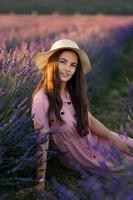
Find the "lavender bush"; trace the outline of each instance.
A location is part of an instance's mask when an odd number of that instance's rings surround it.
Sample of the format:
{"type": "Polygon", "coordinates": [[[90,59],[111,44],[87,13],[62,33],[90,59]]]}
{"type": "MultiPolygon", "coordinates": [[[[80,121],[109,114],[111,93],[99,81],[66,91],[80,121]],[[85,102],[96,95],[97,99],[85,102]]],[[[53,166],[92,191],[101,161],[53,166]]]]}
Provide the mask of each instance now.
{"type": "MultiPolygon", "coordinates": [[[[35,71],[32,67],[31,58],[33,49],[28,49],[28,46],[24,46],[24,44],[22,44],[23,53],[21,54],[19,49],[11,50],[8,53],[5,48],[1,50],[1,71],[0,86],[1,84],[0,93],[1,102],[0,105],[0,152],[0,186],[7,186],[12,187],[14,184],[19,186],[30,183],[34,183],[35,179],[33,175],[36,164],[37,156],[34,154],[41,144],[37,142],[37,132],[41,129],[34,130],[32,125],[31,108],[30,106],[31,102],[31,84],[34,84],[34,71],[35,71]],[[3,56],[5,53],[5,57],[3,56]]],[[[46,140],[43,141],[46,142],[46,140]]]]}
{"type": "Polygon", "coordinates": [[[122,132],[126,135],[130,135],[128,136],[133,137],[133,82],[128,82],[129,87],[128,85],[127,96],[125,97],[121,97],[121,98],[118,103],[118,109],[121,113],[124,109],[127,114],[127,119],[124,123],[123,121],[123,128],[122,132]]]}

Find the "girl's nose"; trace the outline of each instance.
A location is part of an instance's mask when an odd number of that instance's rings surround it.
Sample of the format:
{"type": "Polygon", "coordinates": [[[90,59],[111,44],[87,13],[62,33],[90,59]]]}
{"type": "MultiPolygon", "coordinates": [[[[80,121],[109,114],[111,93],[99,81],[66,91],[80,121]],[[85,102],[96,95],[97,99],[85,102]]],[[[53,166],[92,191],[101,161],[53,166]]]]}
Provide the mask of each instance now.
{"type": "Polygon", "coordinates": [[[69,63],[67,64],[65,69],[68,71],[72,70],[71,69],[71,67],[69,63]]]}

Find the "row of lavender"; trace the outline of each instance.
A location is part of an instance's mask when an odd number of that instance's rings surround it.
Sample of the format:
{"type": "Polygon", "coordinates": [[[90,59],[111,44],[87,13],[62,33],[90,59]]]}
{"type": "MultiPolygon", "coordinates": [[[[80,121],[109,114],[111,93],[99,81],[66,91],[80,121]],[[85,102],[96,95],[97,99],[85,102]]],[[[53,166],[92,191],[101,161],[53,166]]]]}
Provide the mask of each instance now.
{"type": "MultiPolygon", "coordinates": [[[[91,18],[85,18],[85,21],[70,26],[64,30],[64,28],[60,31],[46,33],[44,37],[37,35],[33,38],[28,37],[25,39],[17,39],[14,37],[10,40],[6,37],[2,37],[2,45],[0,51],[0,100],[1,98],[0,107],[0,181],[0,185],[4,187],[5,185],[11,187],[11,185],[16,184],[20,186],[30,182],[34,182],[34,178],[29,171],[25,170],[28,168],[32,171],[36,161],[35,151],[39,144],[35,143],[36,135],[37,130],[34,130],[31,121],[30,110],[31,112],[31,94],[36,84],[40,77],[40,75],[34,65],[34,61],[33,59],[35,54],[42,49],[48,49],[53,41],[60,38],[66,38],[75,39],[87,52],[91,59],[93,68],[92,72],[86,76],[89,81],[89,89],[94,95],[94,91],[99,91],[98,86],[106,83],[117,67],[117,59],[121,56],[123,47],[131,38],[133,34],[133,28],[132,19],[126,21],[125,24],[117,21],[116,25],[113,23],[114,19],[106,19],[106,17],[93,19],[91,18]]],[[[61,192],[66,192],[66,199],[81,199],[70,192],[65,190],[55,182],[54,183],[57,190],[61,190],[60,195],[64,196],[61,192]]],[[[88,180],[86,175],[86,180],[82,181],[84,193],[88,192],[88,187],[92,191],[92,186],[88,180]]],[[[94,190],[98,187],[101,197],[105,191],[101,190],[102,184],[98,186],[97,178],[93,180],[94,190]]],[[[111,185],[113,181],[119,182],[120,180],[109,179],[111,185]]],[[[130,89],[130,96],[129,103],[132,95],[132,89],[130,89]]],[[[129,178],[126,183],[127,184],[132,182],[129,178]]],[[[51,156],[53,152],[49,152],[49,156],[51,156]]],[[[8,34],[11,32],[8,29],[8,34]]],[[[96,200],[96,197],[92,198],[96,200]]],[[[132,113],[131,108],[130,111],[132,113]]],[[[105,188],[105,190],[109,188],[105,188]]]]}
{"type": "MultiPolygon", "coordinates": [[[[82,48],[85,49],[89,56],[92,66],[92,70],[87,76],[89,90],[92,94],[90,96],[94,95],[94,93],[100,91],[99,86],[104,86],[107,84],[108,80],[117,68],[117,63],[118,59],[122,54],[125,43],[132,37],[133,29],[133,18],[131,17],[123,18],[125,17],[112,17],[98,16],[84,17],[78,16],[74,18],[70,19],[70,17],[55,16],[51,19],[51,23],[48,23],[49,18],[40,19],[40,23],[36,21],[34,16],[35,23],[30,23],[30,30],[28,29],[28,23],[23,19],[23,23],[18,25],[19,19],[15,19],[16,26],[12,21],[8,24],[9,28],[7,30],[7,26],[0,30],[1,36],[1,47],[2,45],[1,54],[1,64],[5,68],[1,70],[7,71],[8,74],[12,73],[17,74],[18,79],[21,74],[31,74],[27,71],[33,71],[34,62],[33,61],[34,56],[38,52],[42,50],[48,50],[53,41],[57,40],[61,38],[69,38],[77,41],[82,48]],[[41,26],[44,19],[45,26],[41,26]],[[65,29],[64,24],[69,25],[65,29]],[[33,30],[37,32],[37,34],[33,34],[33,30]],[[17,68],[18,71],[16,71],[16,64],[17,68]],[[24,21],[27,25],[24,25],[24,21]],[[8,51],[8,54],[4,53],[8,51]],[[24,65],[24,68],[20,67],[24,65]],[[21,53],[21,48],[23,50],[21,53]],[[21,73],[17,73],[21,71],[21,73]]],[[[15,20],[13,16],[13,19],[11,20],[15,20]]],[[[27,21],[31,19],[28,18],[27,21]]]]}

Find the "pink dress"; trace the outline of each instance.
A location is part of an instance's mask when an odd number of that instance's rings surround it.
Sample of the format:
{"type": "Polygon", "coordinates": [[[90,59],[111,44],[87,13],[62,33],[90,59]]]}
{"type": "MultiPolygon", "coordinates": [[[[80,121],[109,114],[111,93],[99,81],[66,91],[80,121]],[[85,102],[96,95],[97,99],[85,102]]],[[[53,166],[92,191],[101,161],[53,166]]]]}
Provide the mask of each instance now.
{"type": "MultiPolygon", "coordinates": [[[[41,89],[35,96],[32,105],[32,116],[34,113],[34,120],[36,120],[39,124],[44,126],[48,131],[56,129],[58,132],[52,135],[51,139],[56,147],[57,148],[62,152],[59,156],[59,159],[62,164],[67,167],[71,169],[75,170],[73,163],[77,163],[82,167],[87,170],[93,169],[97,167],[101,167],[101,163],[105,162],[108,167],[113,171],[114,167],[112,163],[107,160],[107,158],[111,149],[111,144],[108,140],[101,137],[93,133],[88,129],[88,135],[83,137],[80,137],[75,127],[76,121],[75,116],[76,116],[74,108],[71,101],[70,95],[67,92],[67,98],[62,97],[63,104],[62,108],[60,112],[61,117],[65,120],[65,124],[61,126],[60,127],[56,119],[51,119],[51,123],[52,123],[51,127],[49,127],[47,118],[46,114],[48,109],[49,102],[48,104],[48,99],[43,89],[41,89]]],[[[133,139],[124,137],[123,139],[129,144],[133,147],[133,139]]],[[[130,157],[125,155],[125,158],[130,158],[130,157]]],[[[90,113],[88,111],[88,117],[90,113]]]]}

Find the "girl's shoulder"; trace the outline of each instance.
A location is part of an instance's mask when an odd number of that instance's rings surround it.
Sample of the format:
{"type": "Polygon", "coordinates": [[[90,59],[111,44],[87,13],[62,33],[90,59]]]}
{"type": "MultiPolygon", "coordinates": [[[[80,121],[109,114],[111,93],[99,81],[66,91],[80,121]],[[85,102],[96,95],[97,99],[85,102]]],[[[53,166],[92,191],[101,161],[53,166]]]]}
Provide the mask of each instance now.
{"type": "Polygon", "coordinates": [[[48,102],[48,98],[44,89],[42,87],[35,95],[33,101],[46,102],[48,102]]]}

